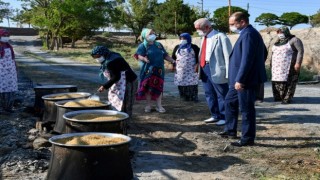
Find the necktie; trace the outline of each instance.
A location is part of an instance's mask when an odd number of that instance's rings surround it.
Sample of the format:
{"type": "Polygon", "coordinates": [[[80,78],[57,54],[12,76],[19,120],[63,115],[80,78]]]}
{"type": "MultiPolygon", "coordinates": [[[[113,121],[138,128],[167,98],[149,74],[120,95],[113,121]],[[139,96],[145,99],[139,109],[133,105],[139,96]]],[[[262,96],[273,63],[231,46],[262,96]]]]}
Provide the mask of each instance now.
{"type": "Polygon", "coordinates": [[[205,66],[206,62],[205,60],[206,56],[206,46],[207,38],[205,35],[204,38],[202,45],[201,51],[200,62],[200,66],[203,68],[205,66]]]}

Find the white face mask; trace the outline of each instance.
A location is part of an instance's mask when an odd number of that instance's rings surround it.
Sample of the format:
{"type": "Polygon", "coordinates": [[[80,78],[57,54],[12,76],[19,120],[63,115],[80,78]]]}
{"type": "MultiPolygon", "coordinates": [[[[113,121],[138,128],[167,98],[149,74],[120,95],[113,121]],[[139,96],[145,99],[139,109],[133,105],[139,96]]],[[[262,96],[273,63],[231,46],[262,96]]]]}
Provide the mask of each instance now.
{"type": "Polygon", "coordinates": [[[205,33],[201,30],[197,30],[198,35],[201,36],[205,36],[205,33]]]}
{"type": "Polygon", "coordinates": [[[278,34],[279,39],[285,39],[285,35],[283,34],[278,34]]]}
{"type": "Polygon", "coordinates": [[[187,40],[180,40],[180,44],[182,45],[187,44],[187,40]]]}
{"type": "Polygon", "coordinates": [[[10,38],[11,37],[1,37],[0,40],[2,42],[6,42],[4,43],[9,42],[10,38]]]}
{"type": "Polygon", "coordinates": [[[235,26],[229,26],[230,30],[235,33],[239,33],[241,31],[235,26]]]}
{"type": "Polygon", "coordinates": [[[154,34],[152,34],[147,37],[147,41],[152,42],[156,40],[156,35],[154,34]]]}
{"type": "Polygon", "coordinates": [[[102,55],[101,57],[95,59],[98,63],[102,63],[105,59],[102,55]]]}

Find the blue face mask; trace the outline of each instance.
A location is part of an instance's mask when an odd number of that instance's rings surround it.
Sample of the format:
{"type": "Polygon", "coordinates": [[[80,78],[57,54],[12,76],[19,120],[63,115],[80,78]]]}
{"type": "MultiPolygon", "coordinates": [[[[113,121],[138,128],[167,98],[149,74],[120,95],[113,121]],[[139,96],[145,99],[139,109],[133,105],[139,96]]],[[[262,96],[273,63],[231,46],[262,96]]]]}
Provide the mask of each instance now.
{"type": "Polygon", "coordinates": [[[147,39],[149,42],[152,42],[156,40],[156,35],[154,34],[152,34],[148,36],[147,39]]]}
{"type": "Polygon", "coordinates": [[[187,40],[180,40],[180,44],[182,45],[187,44],[187,40]]]}

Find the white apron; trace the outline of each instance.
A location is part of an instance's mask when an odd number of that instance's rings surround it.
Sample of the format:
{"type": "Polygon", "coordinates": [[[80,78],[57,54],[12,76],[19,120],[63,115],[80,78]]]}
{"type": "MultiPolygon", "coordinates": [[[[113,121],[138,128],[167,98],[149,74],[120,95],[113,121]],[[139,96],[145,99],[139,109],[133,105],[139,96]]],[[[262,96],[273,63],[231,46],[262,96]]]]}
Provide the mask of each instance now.
{"type": "Polygon", "coordinates": [[[196,73],[194,69],[195,61],[195,54],[192,48],[190,52],[188,52],[187,48],[183,49],[180,49],[180,53],[176,52],[176,58],[177,56],[176,65],[176,72],[174,78],[174,84],[178,86],[184,86],[197,85],[198,83],[198,73],[196,73]]]}
{"type": "Polygon", "coordinates": [[[272,81],[287,81],[288,76],[290,68],[290,66],[292,58],[293,51],[289,43],[288,41],[288,43],[280,46],[273,46],[272,49],[272,70],[271,68],[272,76],[272,81]]]}
{"type": "Polygon", "coordinates": [[[18,91],[17,78],[17,74],[15,62],[12,58],[11,48],[6,48],[2,50],[4,51],[4,57],[0,58],[0,93],[9,92],[13,92],[18,91]]]}
{"type": "MultiPolygon", "coordinates": [[[[122,110],[123,102],[125,97],[126,83],[126,78],[125,71],[122,71],[121,73],[121,77],[119,81],[114,84],[109,88],[108,95],[108,101],[111,103],[112,107],[118,111],[120,111],[122,110]]],[[[103,74],[106,78],[110,79],[110,74],[106,69],[103,74]]]]}

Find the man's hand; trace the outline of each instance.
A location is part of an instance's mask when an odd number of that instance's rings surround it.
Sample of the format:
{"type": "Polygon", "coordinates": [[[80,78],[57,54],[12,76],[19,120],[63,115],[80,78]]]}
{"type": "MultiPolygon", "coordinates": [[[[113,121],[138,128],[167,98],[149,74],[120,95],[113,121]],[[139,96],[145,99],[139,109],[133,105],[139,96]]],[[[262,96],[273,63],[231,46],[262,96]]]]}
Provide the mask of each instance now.
{"type": "Polygon", "coordinates": [[[234,87],[235,87],[236,90],[239,91],[243,90],[244,85],[238,82],[236,82],[234,87]]]}

